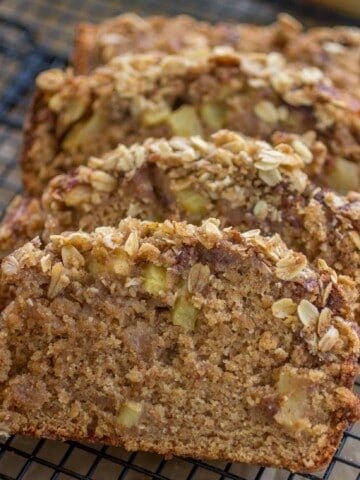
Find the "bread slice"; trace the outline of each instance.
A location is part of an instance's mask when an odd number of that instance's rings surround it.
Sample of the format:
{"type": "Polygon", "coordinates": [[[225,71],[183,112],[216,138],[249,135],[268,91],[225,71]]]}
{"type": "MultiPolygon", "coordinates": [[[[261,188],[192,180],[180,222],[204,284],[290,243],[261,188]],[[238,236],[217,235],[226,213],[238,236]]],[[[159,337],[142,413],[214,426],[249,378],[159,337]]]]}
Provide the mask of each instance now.
{"type": "Polygon", "coordinates": [[[360,29],[353,27],[316,27],[303,31],[300,23],[288,15],[282,13],[274,24],[262,26],[243,24],[220,23],[213,25],[206,22],[199,22],[188,16],[166,17],[152,17],[142,18],[133,14],[125,14],[107,20],[97,25],[86,23],[78,24],[75,35],[75,46],[73,56],[73,65],[78,73],[87,74],[96,67],[103,65],[116,56],[131,52],[135,53],[153,51],[168,53],[179,53],[190,49],[203,51],[218,45],[227,45],[242,52],[264,52],[280,51],[288,60],[299,61],[320,68],[331,79],[335,86],[350,91],[360,99],[360,29]]]}
{"type": "Polygon", "coordinates": [[[359,401],[351,391],[357,369],[359,346],[346,296],[327,269],[310,267],[304,255],[289,250],[278,236],[265,238],[252,231],[242,235],[233,229],[219,230],[217,220],[207,220],[201,227],[168,221],[164,224],[127,219],[116,228],[99,228],[93,233],[76,232],[53,236],[45,248],[36,241],[25,245],[2,262],[1,283],[13,287],[13,300],[1,314],[0,347],[0,424],[3,432],[55,438],[95,441],[164,454],[254,463],[312,472],[325,466],[333,454],[346,427],[360,416],[359,401]]]}
{"type": "Polygon", "coordinates": [[[218,218],[223,226],[233,226],[240,230],[259,229],[265,234],[279,233],[289,247],[304,253],[310,261],[322,258],[341,275],[350,275],[360,286],[360,195],[355,193],[342,197],[329,190],[322,189],[313,184],[303,172],[304,164],[302,159],[292,147],[283,143],[273,149],[264,142],[246,138],[229,131],[220,131],[212,136],[212,141],[206,142],[197,136],[189,139],[154,140],[150,139],[141,144],[136,144],[128,148],[122,145],[102,157],[93,157],[87,167],[83,166],[68,174],[56,177],[49,185],[42,198],[42,204],[46,214],[43,240],[47,240],[51,234],[80,229],[90,232],[100,225],[116,226],[121,219],[127,216],[137,217],[144,220],[164,220],[169,218],[197,223],[210,216],[218,218]]]}
{"type": "Polygon", "coordinates": [[[75,42],[72,63],[78,74],[87,74],[96,67],[105,64],[113,58],[125,54],[132,53],[161,52],[167,54],[173,54],[185,52],[203,52],[220,45],[227,45],[243,52],[269,52],[281,49],[291,38],[296,37],[301,31],[302,25],[293,18],[285,14],[280,15],[275,23],[265,26],[260,26],[249,24],[239,24],[222,22],[214,24],[203,21],[199,21],[187,15],[180,15],[172,17],[158,16],[142,17],[129,12],[107,20],[98,25],[86,23],[82,23],[77,26],[75,33],[75,42]]]}
{"type": "MultiPolygon", "coordinates": [[[[346,92],[336,89],[320,70],[289,63],[279,54],[238,54],[230,49],[221,48],[194,58],[183,56],[162,56],[157,54],[131,55],[116,58],[105,67],[101,67],[88,76],[75,76],[69,71],[52,70],[42,73],[37,79],[38,91],[26,128],[22,163],[24,184],[29,193],[39,195],[50,178],[77,165],[83,164],[90,155],[99,155],[121,143],[129,145],[149,137],[188,136],[197,133],[206,137],[223,127],[268,140],[278,130],[303,135],[312,130],[329,150],[326,165],[327,170],[333,171],[339,159],[345,159],[351,167],[350,185],[358,187],[360,158],[359,137],[359,121],[360,101],[346,92]]],[[[321,178],[316,181],[326,182],[328,177],[326,169],[312,156],[307,159],[307,172],[321,178]]]]}
{"type": "MultiPolygon", "coordinates": [[[[81,229],[90,232],[102,225],[117,226],[121,219],[130,216],[145,220],[186,220],[196,224],[210,216],[218,218],[223,226],[233,226],[240,230],[259,229],[265,234],[279,233],[289,247],[304,253],[311,262],[321,258],[341,276],[348,275],[360,286],[360,195],[354,192],[341,196],[330,190],[321,188],[312,183],[304,172],[304,162],[312,153],[300,139],[292,140],[297,150],[288,144],[280,143],[274,148],[265,142],[251,139],[226,130],[217,133],[207,142],[199,137],[164,139],[148,139],[142,144],[135,144],[129,147],[121,145],[101,157],[92,157],[88,164],[54,178],[46,189],[41,200],[41,222],[37,231],[31,231],[30,241],[36,233],[46,242],[52,234],[81,229]]],[[[0,236],[0,250],[9,249],[9,236],[0,236]]],[[[16,221],[21,215],[14,215],[13,231],[21,231],[16,221]]],[[[11,232],[11,223],[6,222],[5,227],[0,225],[0,231],[11,232]]],[[[23,234],[14,246],[27,239],[23,234]]],[[[358,299],[354,299],[356,310],[358,299]]]]}

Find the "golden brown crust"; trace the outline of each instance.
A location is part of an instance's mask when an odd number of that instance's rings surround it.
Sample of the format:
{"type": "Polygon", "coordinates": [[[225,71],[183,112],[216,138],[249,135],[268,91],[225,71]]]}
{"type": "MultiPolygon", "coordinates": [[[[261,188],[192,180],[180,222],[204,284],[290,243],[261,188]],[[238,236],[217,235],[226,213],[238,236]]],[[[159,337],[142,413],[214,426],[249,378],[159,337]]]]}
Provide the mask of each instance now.
{"type": "Polygon", "coordinates": [[[36,192],[39,188],[39,180],[37,174],[42,175],[41,171],[46,172],[47,167],[47,163],[51,161],[55,154],[55,145],[52,137],[55,126],[55,117],[46,107],[43,97],[40,92],[36,92],[33,97],[26,115],[23,130],[23,142],[20,157],[20,164],[22,167],[22,179],[26,189],[29,192],[36,192]],[[35,155],[42,156],[41,165],[37,170],[36,175],[33,174],[31,167],[27,169],[28,156],[31,155],[32,149],[37,146],[40,150],[35,151],[35,155]],[[44,140],[39,146],[36,141],[37,136],[41,136],[44,140]]]}
{"type": "Polygon", "coordinates": [[[55,438],[99,441],[123,446],[128,450],[142,449],[168,455],[189,455],[200,458],[250,462],[302,471],[314,471],[326,465],[337,446],[344,428],[359,417],[359,401],[349,388],[354,381],[360,340],[352,326],[347,300],[338,289],[331,290],[324,308],[321,291],[332,279],[328,268],[308,266],[304,256],[288,249],[278,236],[263,238],[254,231],[241,234],[231,229],[219,230],[217,220],[207,220],[201,227],[175,222],[155,223],[126,219],[117,228],[103,227],[90,234],[77,232],[53,236],[45,248],[35,242],[26,245],[2,262],[1,283],[14,287],[13,300],[2,313],[0,322],[0,423],[2,431],[55,438]],[[298,264],[297,274],[284,280],[285,265],[298,264]]]}
{"type": "Polygon", "coordinates": [[[96,55],[96,37],[98,28],[95,25],[87,23],[81,23],[76,26],[74,41],[74,47],[71,62],[75,69],[80,74],[85,74],[95,68],[98,62],[96,55]]]}
{"type": "Polygon", "coordinates": [[[39,199],[24,197],[18,195],[10,202],[0,223],[0,259],[7,255],[14,250],[41,233],[44,226],[44,220],[43,211],[39,199]]]}

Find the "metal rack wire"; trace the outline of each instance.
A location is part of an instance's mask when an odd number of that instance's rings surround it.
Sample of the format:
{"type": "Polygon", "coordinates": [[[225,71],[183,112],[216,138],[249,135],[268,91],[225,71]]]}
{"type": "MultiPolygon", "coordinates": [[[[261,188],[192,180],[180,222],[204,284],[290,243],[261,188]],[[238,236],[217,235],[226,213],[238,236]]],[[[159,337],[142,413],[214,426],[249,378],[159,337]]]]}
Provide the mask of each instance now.
{"type": "MultiPolygon", "coordinates": [[[[325,18],[322,12],[285,1],[246,0],[235,2],[205,1],[193,2],[189,0],[178,3],[161,0],[123,2],[109,0],[101,2],[96,0],[80,1],[76,3],[76,11],[71,10],[72,2],[68,0],[61,1],[55,6],[45,0],[14,0],[6,6],[0,4],[0,213],[4,210],[10,199],[22,189],[17,161],[21,138],[21,128],[36,74],[43,69],[65,66],[71,42],[68,35],[67,41],[59,41],[59,33],[53,34],[66,19],[72,18],[67,24],[68,32],[74,28],[72,24],[81,19],[98,21],[128,8],[144,13],[157,12],[175,14],[181,11],[212,20],[218,18],[265,22],[272,21],[279,10],[292,7],[303,16],[310,15],[314,19],[331,22],[351,23],[351,19],[331,15],[325,18]],[[44,38],[52,33],[55,40],[49,48],[44,38]],[[50,13],[53,23],[49,23],[50,13]],[[30,5],[31,9],[22,8],[30,5]]],[[[202,462],[197,460],[175,458],[167,461],[160,456],[140,452],[130,453],[118,448],[69,442],[56,442],[40,439],[13,437],[0,442],[0,480],[87,480],[142,480],[146,479],[167,480],[264,480],[326,479],[360,480],[360,425],[355,425],[345,434],[338,450],[327,470],[317,474],[294,474],[284,471],[220,462],[202,462]]]]}

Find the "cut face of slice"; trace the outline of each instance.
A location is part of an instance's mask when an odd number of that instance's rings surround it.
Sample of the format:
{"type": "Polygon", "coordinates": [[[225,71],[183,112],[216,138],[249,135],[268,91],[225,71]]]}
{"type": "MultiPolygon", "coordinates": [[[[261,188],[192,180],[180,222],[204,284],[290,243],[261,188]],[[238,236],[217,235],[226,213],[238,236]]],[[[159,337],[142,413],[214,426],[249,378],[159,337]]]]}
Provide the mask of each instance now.
{"type": "Polygon", "coordinates": [[[26,244],[2,262],[1,283],[10,287],[12,298],[0,316],[0,422],[3,430],[12,433],[122,445],[127,449],[269,465],[303,471],[317,470],[330,461],[345,427],[360,416],[359,401],[350,390],[356,374],[359,343],[346,296],[337,287],[330,290],[327,307],[323,307],[322,289],[333,281],[329,269],[311,267],[305,262],[295,276],[285,280],[276,266],[285,259],[303,259],[303,255],[289,250],[278,236],[265,238],[252,231],[243,235],[232,229],[221,230],[217,220],[208,220],[199,227],[177,222],[154,223],[128,219],[121,222],[118,228],[102,227],[92,233],[76,232],[52,236],[46,248],[35,242],[26,244]],[[305,302],[318,312],[316,321],[305,326],[298,312],[305,302]],[[127,271],[113,266],[113,258],[126,259],[127,271]],[[103,268],[94,270],[93,263],[103,268]]]}

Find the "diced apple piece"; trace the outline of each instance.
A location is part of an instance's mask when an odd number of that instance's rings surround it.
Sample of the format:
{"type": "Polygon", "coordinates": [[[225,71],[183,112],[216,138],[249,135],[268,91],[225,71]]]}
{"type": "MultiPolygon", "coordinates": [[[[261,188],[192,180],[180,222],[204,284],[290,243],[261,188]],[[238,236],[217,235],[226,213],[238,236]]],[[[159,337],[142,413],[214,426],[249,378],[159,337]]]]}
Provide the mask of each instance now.
{"type": "Polygon", "coordinates": [[[122,276],[126,276],[129,275],[130,269],[129,259],[128,255],[124,252],[122,251],[118,251],[113,255],[111,260],[112,268],[115,274],[122,276]]]}
{"type": "Polygon", "coordinates": [[[308,382],[303,378],[287,371],[282,371],[279,378],[278,385],[278,392],[283,399],[279,410],[275,417],[275,418],[280,424],[291,427],[296,427],[296,424],[301,421],[306,419],[306,410],[308,403],[307,397],[308,393],[308,382]]]}
{"type": "Polygon", "coordinates": [[[174,325],[180,326],[187,330],[191,330],[194,329],[199,310],[191,304],[187,296],[188,295],[180,295],[177,299],[174,306],[172,313],[172,320],[174,325]]]}
{"type": "Polygon", "coordinates": [[[171,112],[170,108],[167,106],[161,106],[161,107],[151,110],[146,110],[142,115],[141,120],[143,125],[149,127],[165,122],[168,118],[171,112]]]}
{"type": "Polygon", "coordinates": [[[221,100],[224,100],[232,96],[237,92],[235,91],[233,86],[225,84],[221,87],[219,92],[217,94],[217,98],[221,100]]]}
{"type": "Polygon", "coordinates": [[[357,163],[342,158],[338,158],[334,167],[327,177],[329,185],[335,190],[341,194],[345,194],[351,190],[357,191],[360,187],[360,169],[357,163]]]}
{"type": "Polygon", "coordinates": [[[121,409],[117,420],[119,425],[129,428],[136,426],[138,424],[142,411],[142,406],[140,403],[129,401],[123,405],[121,409]]]}
{"type": "Polygon", "coordinates": [[[226,109],[225,105],[220,103],[211,102],[203,105],[200,110],[201,116],[205,123],[212,129],[217,130],[225,127],[226,123],[226,109]]]}
{"type": "Polygon", "coordinates": [[[87,142],[95,136],[99,134],[102,129],[104,125],[104,120],[98,113],[94,113],[89,119],[80,122],[73,126],[69,132],[65,137],[62,143],[62,147],[66,150],[72,150],[87,142]]]}
{"type": "Polygon", "coordinates": [[[203,131],[202,127],[201,122],[194,107],[189,105],[183,105],[169,115],[168,122],[174,134],[180,136],[189,137],[195,135],[203,136],[203,131]]]}
{"type": "Polygon", "coordinates": [[[176,197],[181,206],[186,212],[189,216],[196,219],[200,219],[206,214],[208,209],[207,206],[207,200],[204,196],[197,192],[189,189],[185,189],[176,193],[176,197]]]}
{"type": "Polygon", "coordinates": [[[145,267],[143,276],[144,280],[144,288],[146,292],[152,295],[158,295],[166,290],[167,282],[167,276],[165,267],[157,266],[150,263],[145,267]]]}
{"type": "Polygon", "coordinates": [[[90,272],[93,277],[96,278],[102,275],[106,274],[107,270],[106,264],[95,260],[95,258],[91,257],[88,261],[87,263],[89,272],[90,272]]]}

